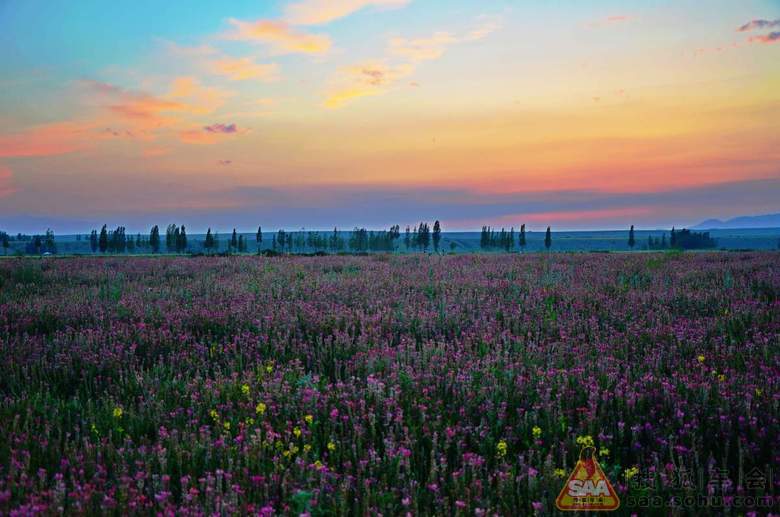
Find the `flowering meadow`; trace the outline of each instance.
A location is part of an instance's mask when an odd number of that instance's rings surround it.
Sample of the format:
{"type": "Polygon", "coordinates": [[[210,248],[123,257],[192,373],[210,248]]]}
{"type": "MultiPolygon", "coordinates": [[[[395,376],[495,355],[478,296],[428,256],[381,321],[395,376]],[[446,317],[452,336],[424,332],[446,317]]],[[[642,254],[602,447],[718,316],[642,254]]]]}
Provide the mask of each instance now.
{"type": "Polygon", "coordinates": [[[394,255],[301,257],[136,257],[0,260],[0,514],[111,514],[512,515],[555,514],[555,501],[583,447],[590,446],[621,499],[620,514],[780,513],[780,423],[780,256],[776,253],[720,253],[394,255]]]}

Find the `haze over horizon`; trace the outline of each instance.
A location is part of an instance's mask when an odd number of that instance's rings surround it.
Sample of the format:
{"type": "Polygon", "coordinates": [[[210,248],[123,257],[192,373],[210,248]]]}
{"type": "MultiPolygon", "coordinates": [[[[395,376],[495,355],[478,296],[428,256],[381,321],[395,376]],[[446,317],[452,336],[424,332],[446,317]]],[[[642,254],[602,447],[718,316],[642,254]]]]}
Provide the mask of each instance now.
{"type": "Polygon", "coordinates": [[[579,229],[666,228],[740,216],[780,212],[780,3],[774,1],[656,2],[584,2],[568,6],[506,1],[340,0],[126,3],[9,0],[0,4],[0,212],[0,230],[86,232],[105,223],[143,229],[152,224],[183,223],[197,233],[206,228],[333,228],[405,226],[440,219],[445,231],[478,230],[480,226],[579,229]]]}

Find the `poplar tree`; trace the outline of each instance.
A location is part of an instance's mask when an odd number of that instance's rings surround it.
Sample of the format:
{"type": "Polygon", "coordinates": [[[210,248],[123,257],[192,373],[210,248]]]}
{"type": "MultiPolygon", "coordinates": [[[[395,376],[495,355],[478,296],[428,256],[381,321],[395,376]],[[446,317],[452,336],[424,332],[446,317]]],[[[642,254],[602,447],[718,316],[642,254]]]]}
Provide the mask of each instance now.
{"type": "Polygon", "coordinates": [[[518,239],[518,244],[521,249],[521,250],[525,248],[527,242],[526,241],[526,237],[525,224],[522,224],[520,229],[520,233],[518,239]]]}
{"type": "Polygon", "coordinates": [[[551,229],[548,225],[546,232],[545,239],[545,246],[548,250],[551,248],[552,242],[551,233],[551,229]]]}
{"type": "Polygon", "coordinates": [[[634,225],[631,225],[629,232],[628,244],[631,249],[633,249],[635,245],[634,225]]]}
{"type": "Polygon", "coordinates": [[[108,248],[108,235],[107,226],[104,224],[101,230],[99,238],[99,249],[101,253],[105,253],[108,248]]]}
{"type": "Polygon", "coordinates": [[[434,224],[433,231],[433,243],[434,249],[438,254],[441,237],[441,228],[440,224],[437,219],[434,224]]]}
{"type": "Polygon", "coordinates": [[[159,227],[155,224],[150,231],[149,244],[151,248],[153,253],[158,253],[160,248],[160,242],[159,227]]]}

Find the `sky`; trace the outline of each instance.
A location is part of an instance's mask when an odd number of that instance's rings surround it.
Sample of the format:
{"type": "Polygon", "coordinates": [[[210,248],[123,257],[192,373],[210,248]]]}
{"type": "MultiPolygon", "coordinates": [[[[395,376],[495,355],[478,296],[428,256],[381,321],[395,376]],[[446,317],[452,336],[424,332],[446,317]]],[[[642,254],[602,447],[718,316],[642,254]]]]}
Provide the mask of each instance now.
{"type": "Polygon", "coordinates": [[[152,224],[185,223],[192,231],[265,228],[306,229],[403,226],[440,219],[445,230],[478,230],[481,226],[574,229],[660,228],[695,224],[705,219],[780,212],[780,0],[637,1],[383,0],[200,1],[0,0],[0,228],[12,232],[84,232],[106,224],[141,231],[152,224]]]}

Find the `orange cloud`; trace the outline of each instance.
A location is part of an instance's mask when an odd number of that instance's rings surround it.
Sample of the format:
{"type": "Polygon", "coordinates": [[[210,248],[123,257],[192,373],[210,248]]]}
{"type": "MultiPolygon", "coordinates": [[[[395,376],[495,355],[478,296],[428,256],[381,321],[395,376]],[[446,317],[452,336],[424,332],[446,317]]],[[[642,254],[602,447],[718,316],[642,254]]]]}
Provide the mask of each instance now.
{"type": "Polygon", "coordinates": [[[93,131],[96,127],[96,123],[86,122],[59,122],[36,126],[26,130],[10,134],[0,135],[0,157],[26,157],[59,155],[74,152],[85,148],[91,145],[94,139],[93,131]]]}
{"type": "Polygon", "coordinates": [[[167,97],[169,99],[177,99],[181,104],[181,111],[192,114],[207,114],[211,113],[223,105],[226,100],[231,94],[231,92],[212,87],[204,87],[193,77],[184,76],[174,79],[167,97]]]}
{"type": "Polygon", "coordinates": [[[260,20],[249,22],[230,18],[229,23],[234,27],[234,31],[225,35],[229,39],[260,42],[269,44],[279,53],[296,53],[319,54],[327,52],[331,46],[331,39],[324,35],[310,34],[299,32],[293,29],[285,22],[269,20],[260,20]]]}
{"type": "Polygon", "coordinates": [[[156,97],[145,93],[128,91],[111,84],[88,80],[84,82],[90,90],[92,94],[96,94],[106,109],[113,114],[132,124],[146,129],[150,129],[169,124],[173,121],[163,113],[178,111],[183,111],[187,108],[184,104],[170,100],[156,97]]]}
{"type": "Polygon", "coordinates": [[[286,10],[285,17],[290,24],[297,25],[312,25],[323,24],[349,15],[366,7],[380,7],[395,8],[407,5],[411,0],[306,0],[289,5],[286,10]]]}
{"type": "Polygon", "coordinates": [[[398,80],[411,74],[414,66],[407,64],[392,67],[382,62],[370,62],[345,68],[339,86],[331,90],[324,102],[324,106],[332,109],[341,107],[351,100],[362,97],[383,94],[387,88],[398,80]]]}
{"type": "Polygon", "coordinates": [[[12,186],[12,174],[10,169],[4,166],[0,165],[0,198],[10,195],[17,190],[12,186]]]}
{"type": "MultiPolygon", "coordinates": [[[[406,63],[390,66],[383,61],[363,63],[343,69],[341,77],[337,82],[338,86],[330,89],[323,104],[327,108],[339,108],[356,98],[379,95],[386,92],[388,87],[400,79],[407,77],[414,72],[419,63],[440,58],[450,45],[482,39],[498,28],[498,22],[488,17],[481,17],[483,23],[463,37],[458,37],[448,32],[438,32],[429,37],[408,39],[399,37],[390,39],[388,46],[388,54],[394,58],[401,58],[406,63]]],[[[414,81],[410,86],[419,86],[414,81]]]]}
{"type": "Polygon", "coordinates": [[[278,67],[275,63],[265,64],[257,64],[250,58],[244,58],[234,59],[226,58],[211,62],[212,71],[217,74],[225,76],[232,80],[237,81],[256,79],[266,81],[271,81],[278,78],[278,67]]]}

